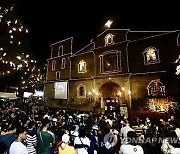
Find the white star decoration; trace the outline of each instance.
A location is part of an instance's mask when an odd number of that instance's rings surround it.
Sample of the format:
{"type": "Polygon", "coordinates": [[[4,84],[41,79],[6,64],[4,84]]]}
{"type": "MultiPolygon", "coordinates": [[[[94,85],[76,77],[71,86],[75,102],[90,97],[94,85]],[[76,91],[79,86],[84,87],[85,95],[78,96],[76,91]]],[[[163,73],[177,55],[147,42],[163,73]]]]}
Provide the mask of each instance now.
{"type": "Polygon", "coordinates": [[[109,20],[105,23],[105,27],[106,25],[109,29],[110,27],[113,22],[114,21],[109,20]]]}

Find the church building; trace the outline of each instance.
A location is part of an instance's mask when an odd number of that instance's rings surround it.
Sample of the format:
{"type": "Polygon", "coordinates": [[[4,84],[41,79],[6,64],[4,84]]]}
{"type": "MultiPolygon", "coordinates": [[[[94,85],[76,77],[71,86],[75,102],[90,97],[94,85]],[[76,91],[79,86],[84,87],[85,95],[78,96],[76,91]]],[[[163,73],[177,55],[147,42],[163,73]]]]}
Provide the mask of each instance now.
{"type": "Polygon", "coordinates": [[[51,45],[51,57],[47,61],[47,67],[46,80],[44,85],[45,99],[45,105],[56,108],[64,108],[86,110],[107,110],[107,106],[114,110],[120,107],[126,107],[131,108],[134,100],[141,99],[147,99],[150,103],[149,107],[152,109],[166,110],[168,98],[178,96],[179,88],[179,76],[175,74],[173,66],[180,54],[180,31],[131,31],[128,29],[108,29],[95,37],[89,43],[78,51],[73,51],[73,38],[71,37],[55,43],[51,45]]]}

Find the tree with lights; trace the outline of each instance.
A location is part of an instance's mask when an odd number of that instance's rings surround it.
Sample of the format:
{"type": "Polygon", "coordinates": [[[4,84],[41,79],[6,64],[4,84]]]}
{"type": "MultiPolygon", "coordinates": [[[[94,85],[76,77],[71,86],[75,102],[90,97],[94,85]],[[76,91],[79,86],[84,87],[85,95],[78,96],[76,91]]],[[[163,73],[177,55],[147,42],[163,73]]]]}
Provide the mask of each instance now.
{"type": "Polygon", "coordinates": [[[37,61],[30,52],[27,51],[28,47],[27,37],[28,31],[28,30],[21,20],[17,17],[16,10],[17,9],[15,4],[13,5],[6,6],[2,4],[0,7],[0,60],[0,81],[1,79],[0,85],[9,86],[15,86],[20,90],[31,90],[37,86],[37,85],[42,84],[44,80],[44,76],[42,72],[44,72],[44,68],[40,68],[37,61]],[[8,79],[9,81],[6,80],[8,79]],[[8,83],[5,82],[7,81],[8,83]]]}

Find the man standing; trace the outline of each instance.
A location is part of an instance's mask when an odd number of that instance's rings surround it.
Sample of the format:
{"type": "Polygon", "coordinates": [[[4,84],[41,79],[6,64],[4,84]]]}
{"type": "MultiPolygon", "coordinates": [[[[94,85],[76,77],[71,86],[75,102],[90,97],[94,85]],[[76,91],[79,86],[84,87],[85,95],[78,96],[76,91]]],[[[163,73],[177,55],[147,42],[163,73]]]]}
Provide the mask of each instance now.
{"type": "Polygon", "coordinates": [[[50,144],[55,142],[55,139],[48,131],[50,123],[49,119],[46,118],[42,120],[42,124],[40,128],[40,130],[38,130],[37,137],[38,150],[38,154],[50,154],[51,152],[51,148],[50,144]]]}
{"type": "Polygon", "coordinates": [[[25,141],[27,146],[28,152],[30,154],[35,154],[38,152],[36,151],[37,145],[37,138],[35,126],[35,122],[34,121],[30,121],[28,124],[28,128],[27,137],[25,141]]]}
{"type": "Polygon", "coordinates": [[[27,137],[26,134],[27,136],[27,129],[25,127],[21,127],[16,130],[17,138],[11,145],[10,147],[9,154],[28,154],[28,151],[26,146],[22,143],[27,137]]]}
{"type": "Polygon", "coordinates": [[[127,133],[130,131],[134,131],[130,126],[130,124],[128,120],[126,120],[125,122],[124,120],[123,126],[125,126],[121,128],[120,132],[121,140],[121,144],[127,144],[127,133]]]}

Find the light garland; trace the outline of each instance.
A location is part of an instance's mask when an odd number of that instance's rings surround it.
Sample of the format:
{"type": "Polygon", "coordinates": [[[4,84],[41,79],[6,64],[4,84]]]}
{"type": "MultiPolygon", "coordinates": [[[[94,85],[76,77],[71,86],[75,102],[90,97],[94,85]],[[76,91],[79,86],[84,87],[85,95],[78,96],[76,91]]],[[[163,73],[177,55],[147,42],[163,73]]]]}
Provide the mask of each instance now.
{"type": "Polygon", "coordinates": [[[178,75],[180,74],[180,54],[178,58],[175,62],[175,64],[179,64],[176,66],[176,70],[175,74],[178,75]]]}

